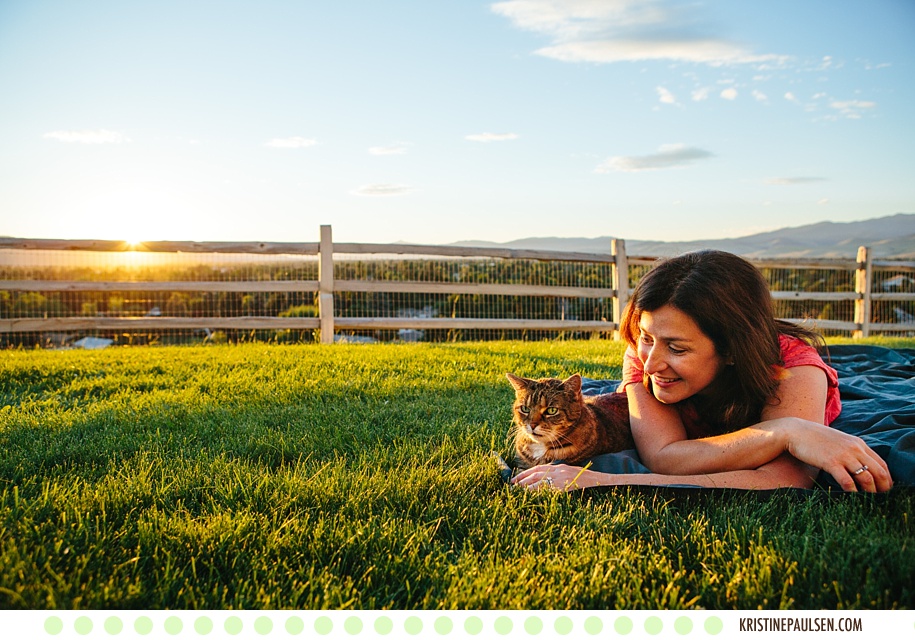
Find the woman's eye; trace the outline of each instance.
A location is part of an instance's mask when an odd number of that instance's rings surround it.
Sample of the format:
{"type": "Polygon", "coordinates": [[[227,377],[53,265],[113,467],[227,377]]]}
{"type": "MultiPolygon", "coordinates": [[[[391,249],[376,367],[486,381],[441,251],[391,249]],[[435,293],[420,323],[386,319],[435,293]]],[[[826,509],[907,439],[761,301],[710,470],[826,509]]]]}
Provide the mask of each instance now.
{"type": "Polygon", "coordinates": [[[554,407],[550,407],[545,410],[546,415],[555,415],[558,411],[558,409],[554,407]]]}
{"type": "Polygon", "coordinates": [[[680,355],[686,352],[686,350],[684,349],[678,348],[671,346],[667,347],[669,348],[670,352],[674,354],[675,355],[680,355]]]}
{"type": "Polygon", "coordinates": [[[640,337],[640,341],[644,344],[650,344],[653,342],[652,341],[651,337],[641,333],[640,337]]]}

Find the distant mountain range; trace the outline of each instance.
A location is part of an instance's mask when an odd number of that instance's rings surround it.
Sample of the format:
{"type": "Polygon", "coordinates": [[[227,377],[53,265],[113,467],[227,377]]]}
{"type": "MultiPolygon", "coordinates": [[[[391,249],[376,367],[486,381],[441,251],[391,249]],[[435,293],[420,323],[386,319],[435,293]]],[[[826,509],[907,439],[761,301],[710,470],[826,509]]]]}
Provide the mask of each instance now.
{"type": "MultiPolygon", "coordinates": [[[[855,258],[859,246],[864,245],[871,249],[873,257],[882,258],[915,259],[915,214],[899,213],[895,215],[847,223],[823,222],[734,238],[673,242],[625,239],[627,254],[635,256],[668,256],[701,249],[719,249],[747,257],[838,258],[855,258]]],[[[591,253],[605,253],[610,250],[611,236],[593,238],[532,237],[501,243],[478,241],[462,241],[453,244],[457,246],[492,246],[516,249],[568,251],[591,253]]]]}

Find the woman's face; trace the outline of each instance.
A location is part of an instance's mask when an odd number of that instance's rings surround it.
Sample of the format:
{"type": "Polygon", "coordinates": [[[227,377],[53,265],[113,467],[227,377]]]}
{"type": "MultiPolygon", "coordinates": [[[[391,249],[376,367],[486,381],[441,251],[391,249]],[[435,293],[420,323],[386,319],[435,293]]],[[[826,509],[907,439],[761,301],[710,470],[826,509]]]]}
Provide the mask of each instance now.
{"type": "Polygon", "coordinates": [[[670,305],[666,305],[654,311],[643,311],[640,316],[638,354],[646,373],[650,376],[655,397],[662,403],[671,404],[705,392],[724,366],[724,360],[717,352],[712,341],[687,314],[670,305]]]}

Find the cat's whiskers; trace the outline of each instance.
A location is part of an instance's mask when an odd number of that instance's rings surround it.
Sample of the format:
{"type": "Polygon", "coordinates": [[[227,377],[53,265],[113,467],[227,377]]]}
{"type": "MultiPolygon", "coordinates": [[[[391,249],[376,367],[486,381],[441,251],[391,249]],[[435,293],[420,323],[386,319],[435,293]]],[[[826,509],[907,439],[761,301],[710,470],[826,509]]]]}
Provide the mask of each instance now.
{"type": "Polygon", "coordinates": [[[549,447],[555,449],[562,448],[569,445],[573,443],[572,439],[567,437],[565,434],[553,433],[549,440],[549,447]]]}

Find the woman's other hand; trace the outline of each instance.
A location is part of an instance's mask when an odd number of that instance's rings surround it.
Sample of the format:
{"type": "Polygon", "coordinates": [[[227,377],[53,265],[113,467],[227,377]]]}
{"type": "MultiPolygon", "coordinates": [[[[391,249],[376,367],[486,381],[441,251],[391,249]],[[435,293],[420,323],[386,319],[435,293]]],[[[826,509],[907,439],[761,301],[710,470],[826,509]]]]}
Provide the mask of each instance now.
{"type": "Polygon", "coordinates": [[[859,437],[847,434],[834,428],[799,419],[798,423],[789,427],[787,451],[796,458],[825,471],[832,476],[844,491],[884,492],[892,488],[893,483],[887,464],[859,437]]]}

